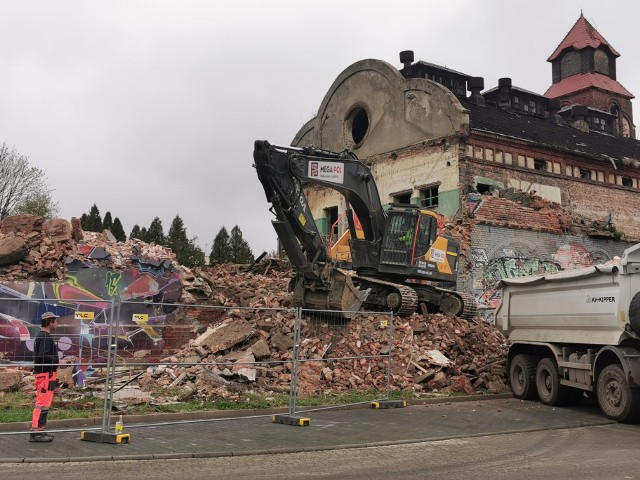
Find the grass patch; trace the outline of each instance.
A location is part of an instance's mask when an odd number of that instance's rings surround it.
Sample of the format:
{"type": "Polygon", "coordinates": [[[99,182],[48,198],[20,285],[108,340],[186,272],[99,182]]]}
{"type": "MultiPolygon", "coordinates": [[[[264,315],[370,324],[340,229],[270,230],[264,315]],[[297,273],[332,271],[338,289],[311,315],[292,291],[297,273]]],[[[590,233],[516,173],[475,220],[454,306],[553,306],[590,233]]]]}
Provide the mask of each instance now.
{"type": "MultiPolygon", "coordinates": [[[[284,393],[251,393],[247,392],[235,398],[210,400],[195,398],[163,404],[145,403],[127,405],[125,415],[141,415],[159,413],[197,412],[202,411],[252,409],[259,410],[289,406],[289,395],[284,393]]],[[[54,399],[48,418],[52,420],[103,417],[104,398],[89,398],[69,399],[72,393],[65,392],[63,396],[54,399]]],[[[333,406],[367,402],[386,398],[386,392],[373,389],[368,391],[349,391],[341,393],[324,394],[298,397],[296,403],[297,407],[310,407],[333,406]]],[[[18,392],[0,392],[0,423],[27,422],[31,420],[34,403],[34,395],[18,392]]],[[[391,391],[390,400],[410,400],[416,398],[429,398],[423,395],[416,397],[412,391],[391,391]]],[[[171,396],[170,392],[164,389],[163,396],[171,396]]]]}

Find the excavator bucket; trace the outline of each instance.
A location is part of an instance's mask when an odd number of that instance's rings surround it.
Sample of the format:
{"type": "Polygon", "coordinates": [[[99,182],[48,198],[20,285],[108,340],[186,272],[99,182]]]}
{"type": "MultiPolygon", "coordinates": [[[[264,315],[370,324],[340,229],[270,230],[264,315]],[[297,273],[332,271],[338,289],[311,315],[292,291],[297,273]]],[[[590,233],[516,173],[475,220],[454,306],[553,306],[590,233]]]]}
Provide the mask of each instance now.
{"type": "Polygon", "coordinates": [[[332,279],[329,289],[312,288],[303,286],[302,278],[297,282],[293,293],[293,300],[295,305],[316,310],[330,310],[340,312],[344,318],[352,318],[359,310],[361,306],[370,293],[370,289],[362,291],[357,288],[353,283],[352,277],[339,269],[335,269],[332,273],[332,279]]]}

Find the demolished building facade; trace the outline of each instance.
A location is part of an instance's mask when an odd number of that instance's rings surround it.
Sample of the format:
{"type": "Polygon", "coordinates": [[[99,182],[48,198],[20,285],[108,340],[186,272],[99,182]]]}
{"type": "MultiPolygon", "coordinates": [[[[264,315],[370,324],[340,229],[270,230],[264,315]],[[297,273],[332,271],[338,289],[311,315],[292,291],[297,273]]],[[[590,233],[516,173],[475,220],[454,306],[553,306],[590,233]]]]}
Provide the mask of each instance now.
{"type": "MultiPolygon", "coordinates": [[[[435,210],[447,217],[451,233],[462,238],[465,253],[460,270],[459,289],[473,294],[486,321],[493,321],[493,310],[501,299],[496,283],[503,277],[550,272],[603,262],[621,254],[627,246],[640,240],[640,221],[635,214],[640,206],[640,142],[635,139],[630,92],[616,80],[616,52],[582,15],[548,59],[552,66],[552,85],[543,96],[512,85],[511,78],[501,78],[498,87],[484,91],[484,79],[422,61],[414,62],[413,51],[400,52],[401,69],[380,60],[362,60],[348,67],[334,81],[321,102],[317,115],[303,126],[292,141],[292,146],[312,146],[335,151],[350,149],[371,168],[384,204],[411,203],[435,210]]],[[[339,235],[348,227],[341,217],[347,207],[339,195],[316,186],[305,187],[312,212],[322,233],[339,235]]]]}

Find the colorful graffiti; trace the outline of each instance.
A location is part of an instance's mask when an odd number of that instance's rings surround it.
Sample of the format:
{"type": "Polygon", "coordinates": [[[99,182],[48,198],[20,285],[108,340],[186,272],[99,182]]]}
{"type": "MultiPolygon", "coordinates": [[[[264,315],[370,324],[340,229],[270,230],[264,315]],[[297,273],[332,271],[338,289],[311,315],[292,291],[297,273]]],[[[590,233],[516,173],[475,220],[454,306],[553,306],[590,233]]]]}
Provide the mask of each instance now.
{"type": "MultiPolygon", "coordinates": [[[[491,324],[495,319],[495,309],[501,304],[501,291],[498,287],[501,279],[533,275],[541,275],[590,266],[608,261],[612,256],[603,249],[599,248],[589,250],[586,246],[576,242],[561,243],[553,250],[544,255],[539,255],[532,250],[539,248],[538,244],[531,242],[526,244],[522,243],[508,243],[491,255],[485,248],[472,249],[470,257],[470,263],[475,272],[473,279],[473,289],[476,293],[479,316],[491,324]]],[[[617,248],[626,248],[623,244],[617,248]]]]}
{"type": "Polygon", "coordinates": [[[67,264],[67,274],[64,282],[13,282],[0,284],[0,354],[6,360],[20,362],[30,362],[32,357],[33,339],[39,330],[41,314],[45,311],[52,311],[61,317],[54,334],[61,357],[75,357],[91,361],[106,357],[109,345],[109,330],[111,323],[119,325],[118,331],[111,331],[116,338],[120,355],[132,355],[136,350],[146,349],[162,351],[163,346],[162,329],[169,313],[173,311],[182,293],[180,278],[170,262],[157,262],[135,259],[134,266],[126,271],[118,272],[77,261],[67,264]]]}
{"type": "Polygon", "coordinates": [[[477,297],[479,312],[485,321],[493,322],[494,318],[494,310],[499,306],[502,299],[501,291],[498,287],[500,282],[504,278],[512,278],[533,275],[541,275],[590,266],[608,260],[608,256],[604,251],[591,252],[583,245],[576,243],[564,243],[559,246],[556,251],[551,253],[548,260],[536,257],[525,247],[518,245],[512,245],[504,246],[500,251],[499,256],[490,257],[486,250],[481,248],[473,249],[471,253],[471,260],[473,267],[482,271],[482,275],[479,284],[475,288],[480,288],[481,292],[477,297]]]}

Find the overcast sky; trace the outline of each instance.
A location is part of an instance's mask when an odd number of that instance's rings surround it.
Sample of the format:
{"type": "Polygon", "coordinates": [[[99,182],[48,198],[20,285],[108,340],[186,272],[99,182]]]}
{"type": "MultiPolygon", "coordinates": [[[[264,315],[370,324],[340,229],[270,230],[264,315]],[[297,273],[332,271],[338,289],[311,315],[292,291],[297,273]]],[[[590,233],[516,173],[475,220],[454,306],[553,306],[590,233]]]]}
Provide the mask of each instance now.
{"type": "Polygon", "coordinates": [[[382,59],[400,68],[399,51],[414,50],[416,58],[484,78],[486,90],[497,85],[498,78],[510,76],[515,86],[543,94],[551,83],[551,66],[546,60],[580,16],[580,10],[621,55],[617,62],[618,79],[631,93],[640,94],[640,1],[543,0],[365,1],[190,0],[58,1],[3,0],[0,5],[0,140],[14,147],[45,172],[61,208],[61,218],[78,217],[96,202],[102,215],[108,211],[121,219],[127,235],[135,223],[147,227],[155,216],[160,216],[166,234],[176,213],[183,218],[189,237],[195,236],[207,254],[220,227],[239,226],[255,255],[275,248],[276,242],[265,197],[252,165],[253,141],[262,138],[278,144],[289,144],[300,127],[313,116],[334,79],[353,62],[368,58],[382,59]]]}

